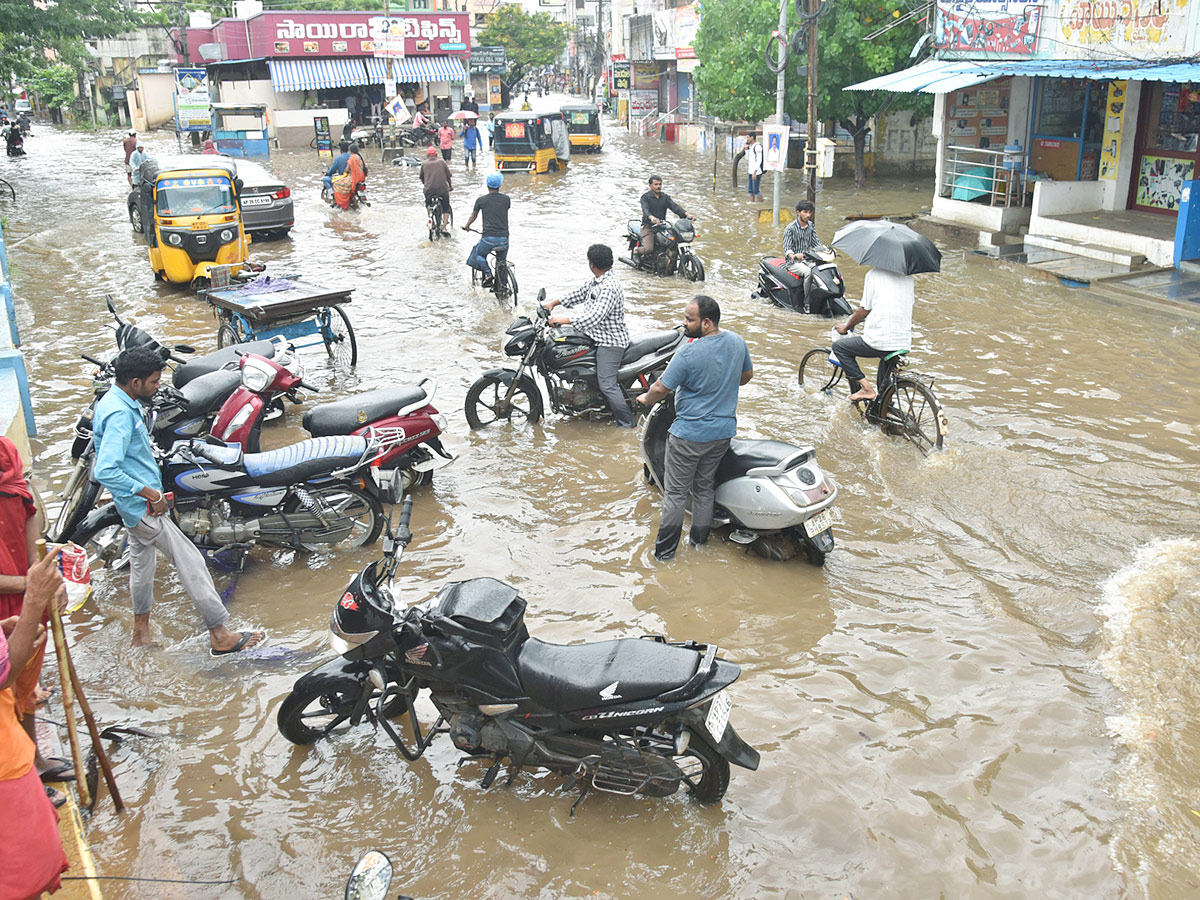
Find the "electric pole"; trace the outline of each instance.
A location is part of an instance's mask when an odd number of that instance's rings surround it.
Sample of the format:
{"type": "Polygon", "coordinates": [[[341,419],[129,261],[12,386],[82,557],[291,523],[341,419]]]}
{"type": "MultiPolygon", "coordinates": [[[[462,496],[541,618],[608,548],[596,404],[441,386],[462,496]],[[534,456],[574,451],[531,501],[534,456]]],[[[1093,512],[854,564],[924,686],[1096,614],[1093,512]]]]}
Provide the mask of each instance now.
{"type": "Polygon", "coordinates": [[[817,16],[822,0],[808,0],[807,38],[808,116],[805,162],[805,171],[808,176],[807,187],[807,199],[815,202],[816,192],[817,152],[816,134],[817,122],[817,16]]]}
{"type": "MultiPolygon", "coordinates": [[[[782,125],[784,115],[785,95],[786,65],[781,65],[780,70],[777,75],[776,96],[776,112],[775,119],[777,125],[782,125]]],[[[773,206],[772,220],[775,225],[780,221],[780,212],[782,192],[782,182],[786,165],[785,159],[782,169],[776,172],[773,182],[773,206]]],[[[782,42],[780,50],[780,58],[781,62],[787,58],[787,13],[789,0],[780,0],[778,33],[782,42]]],[[[814,0],[809,0],[810,5],[814,0]]]]}

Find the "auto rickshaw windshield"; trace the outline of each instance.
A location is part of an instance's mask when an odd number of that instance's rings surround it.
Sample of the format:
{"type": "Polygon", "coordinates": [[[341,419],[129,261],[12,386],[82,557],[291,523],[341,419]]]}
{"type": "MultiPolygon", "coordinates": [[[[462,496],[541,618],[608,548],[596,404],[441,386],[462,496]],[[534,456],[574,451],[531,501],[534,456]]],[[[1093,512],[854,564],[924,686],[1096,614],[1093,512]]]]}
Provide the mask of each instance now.
{"type": "Polygon", "coordinates": [[[192,216],[231,213],[237,210],[230,180],[220,176],[205,176],[201,177],[161,179],[157,184],[156,210],[159,215],[170,216],[192,216]]]}

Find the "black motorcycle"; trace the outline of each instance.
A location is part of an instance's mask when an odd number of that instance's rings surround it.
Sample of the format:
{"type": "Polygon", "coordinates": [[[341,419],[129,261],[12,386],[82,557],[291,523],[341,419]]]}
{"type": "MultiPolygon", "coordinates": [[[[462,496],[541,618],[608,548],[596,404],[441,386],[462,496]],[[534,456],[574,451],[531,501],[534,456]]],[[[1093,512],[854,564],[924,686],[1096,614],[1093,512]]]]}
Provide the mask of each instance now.
{"type": "Polygon", "coordinates": [[[437,128],[431,124],[418,127],[411,127],[399,133],[401,145],[406,147],[433,146],[437,138],[437,128]]]}
{"type": "Polygon", "coordinates": [[[8,156],[13,157],[25,156],[24,145],[24,139],[19,129],[15,133],[11,130],[5,132],[6,150],[8,156]]]}
{"type": "Polygon", "coordinates": [[[845,299],[845,282],[836,264],[833,251],[824,247],[817,247],[805,253],[803,259],[791,262],[777,257],[763,257],[760,262],[757,290],[751,296],[765,299],[778,306],[799,312],[833,318],[849,316],[853,310],[845,299]],[[805,276],[811,271],[811,284],[806,297],[804,289],[805,276]]]}
{"type": "Polygon", "coordinates": [[[688,245],[694,241],[696,233],[693,220],[685,218],[680,218],[669,224],[665,222],[650,226],[655,236],[653,251],[636,255],[635,249],[639,247],[642,239],[642,225],[638,219],[628,220],[626,234],[629,256],[620,258],[622,262],[636,269],[641,269],[660,275],[680,275],[692,282],[704,281],[705,277],[703,264],[688,245]]]}
{"type": "MultiPolygon", "coordinates": [[[[469,389],[465,403],[465,414],[471,428],[477,429],[501,420],[521,420],[535,423],[543,417],[543,397],[530,371],[542,375],[552,410],[558,413],[611,415],[596,376],[596,345],[591,338],[568,325],[551,328],[549,322],[550,313],[541,305],[547,293],[541,289],[536,307],[537,321],[519,316],[506,330],[505,355],[520,358],[518,368],[494,368],[484,373],[469,389]]],[[[681,329],[634,335],[625,351],[617,377],[628,403],[647,390],[662,373],[685,339],[681,329]]]]}
{"type": "MultiPolygon", "coordinates": [[[[418,760],[439,733],[447,733],[467,758],[488,763],[481,786],[489,788],[507,759],[509,785],[523,767],[544,768],[566,776],[565,789],[582,788],[571,813],[591,790],[668,797],[682,786],[703,804],[719,801],[728,789],[731,763],[755,771],[760,754],[741,739],[728,721],[732,704],[724,690],[740,676],[740,667],[718,657],[716,645],[669,641],[659,636],[560,646],[530,637],[523,620],[526,603],[515,588],[488,577],[447,584],[434,598],[406,609],[397,605],[390,587],[402,549],[410,542],[411,497],[407,497],[395,533],[388,514],[383,557],[364,568],[341,594],[330,618],[331,644],[341,657],[300,677],[280,707],[276,720],[281,733],[293,743],[305,745],[346,725],[357,726],[365,720],[382,727],[408,761],[418,760]],[[417,717],[416,700],[425,691],[439,714],[431,727],[424,727],[417,717]],[[402,714],[408,719],[403,737],[390,720],[402,714]]],[[[399,480],[390,482],[392,506],[399,496],[399,480]]]]}

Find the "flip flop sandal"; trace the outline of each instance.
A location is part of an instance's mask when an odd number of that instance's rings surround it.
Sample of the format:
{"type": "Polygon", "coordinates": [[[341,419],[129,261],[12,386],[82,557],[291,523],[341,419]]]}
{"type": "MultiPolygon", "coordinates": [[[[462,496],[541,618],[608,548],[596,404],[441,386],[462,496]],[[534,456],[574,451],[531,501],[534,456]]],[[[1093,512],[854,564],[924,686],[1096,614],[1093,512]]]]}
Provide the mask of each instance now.
{"type": "Polygon", "coordinates": [[[68,761],[51,758],[49,761],[56,763],[46,770],[40,773],[40,779],[45,784],[60,782],[72,781],[76,780],[76,774],[74,771],[73,764],[68,761]]]}
{"type": "Polygon", "coordinates": [[[45,788],[46,796],[55,808],[61,808],[67,801],[67,795],[51,787],[47,786],[45,788]]]}
{"type": "Polygon", "coordinates": [[[254,635],[260,636],[259,642],[253,646],[260,647],[265,643],[266,637],[266,633],[262,631],[247,631],[242,634],[241,639],[232,647],[226,650],[222,650],[210,649],[210,656],[215,657],[232,654],[242,651],[254,635]]]}

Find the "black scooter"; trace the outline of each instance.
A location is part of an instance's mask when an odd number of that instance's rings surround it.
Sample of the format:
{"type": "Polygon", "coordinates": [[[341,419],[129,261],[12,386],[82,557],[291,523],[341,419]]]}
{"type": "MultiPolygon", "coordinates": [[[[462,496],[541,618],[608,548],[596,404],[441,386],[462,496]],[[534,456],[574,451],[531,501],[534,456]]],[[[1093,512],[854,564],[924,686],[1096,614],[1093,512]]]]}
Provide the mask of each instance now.
{"type": "Polygon", "coordinates": [[[852,310],[845,298],[845,282],[836,264],[833,251],[823,246],[806,252],[803,259],[789,263],[780,257],[763,257],[760,262],[757,290],[751,296],[765,299],[778,306],[802,313],[835,318],[850,316],[852,310]],[[805,276],[810,270],[813,276],[807,297],[804,291],[805,276]]]}
{"type": "MultiPolygon", "coordinates": [[[[341,657],[301,677],[281,705],[276,720],[285,738],[303,746],[346,725],[357,726],[365,720],[383,728],[407,761],[419,760],[438,734],[449,734],[457,749],[488,765],[481,786],[489,788],[507,759],[509,785],[523,767],[544,768],[566,776],[564,788],[581,787],[571,813],[591,790],[668,797],[682,786],[703,804],[719,801],[728,789],[731,763],[755,771],[760,755],[739,737],[728,720],[732,704],[724,690],[740,676],[740,667],[718,657],[716,645],[669,641],[659,636],[560,646],[530,637],[524,622],[526,603],[515,588],[488,577],[447,584],[434,598],[406,609],[396,603],[390,587],[402,551],[410,541],[411,497],[405,497],[398,528],[393,532],[389,510],[382,558],[364,568],[340,595],[330,619],[330,642],[341,657]],[[426,691],[438,714],[433,726],[424,727],[418,719],[415,700],[426,691]],[[390,720],[406,714],[407,732],[402,737],[390,720]]],[[[401,493],[399,478],[387,483],[393,508],[401,493]]]]}
{"type": "Polygon", "coordinates": [[[11,157],[17,157],[24,156],[25,152],[23,148],[24,143],[24,139],[19,131],[15,134],[11,131],[5,132],[6,149],[7,155],[11,157]]]}

